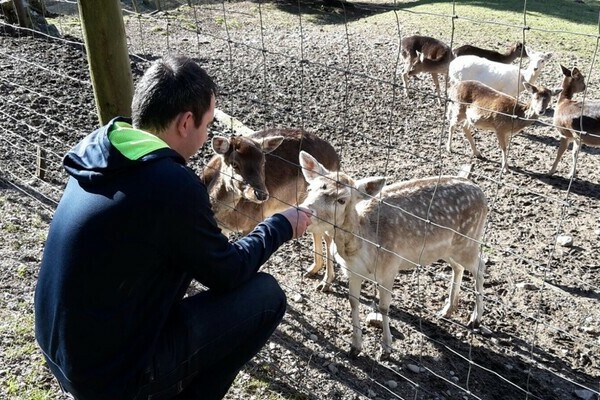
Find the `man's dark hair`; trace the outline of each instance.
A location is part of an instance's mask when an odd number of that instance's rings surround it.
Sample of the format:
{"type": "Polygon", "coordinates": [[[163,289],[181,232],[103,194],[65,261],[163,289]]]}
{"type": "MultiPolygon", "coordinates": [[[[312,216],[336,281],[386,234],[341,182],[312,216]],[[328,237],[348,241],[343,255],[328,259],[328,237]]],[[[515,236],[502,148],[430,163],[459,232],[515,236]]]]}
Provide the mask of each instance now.
{"type": "Polygon", "coordinates": [[[170,123],[179,113],[191,111],[193,115],[196,126],[200,125],[203,116],[209,110],[212,96],[217,94],[217,88],[211,77],[191,58],[183,56],[173,56],[169,55],[154,62],[136,84],[132,105],[132,119],[134,128],[148,130],[157,133],[167,128],[170,123]]]}

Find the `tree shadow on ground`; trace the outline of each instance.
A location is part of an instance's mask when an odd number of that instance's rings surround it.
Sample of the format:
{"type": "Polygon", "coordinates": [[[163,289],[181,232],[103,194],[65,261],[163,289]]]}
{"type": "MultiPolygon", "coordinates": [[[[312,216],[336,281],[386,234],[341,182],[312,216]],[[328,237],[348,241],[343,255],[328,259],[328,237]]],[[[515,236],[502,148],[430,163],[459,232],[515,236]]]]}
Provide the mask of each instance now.
{"type": "MultiPolygon", "coordinates": [[[[420,0],[382,3],[352,2],[340,0],[275,0],[274,4],[282,10],[294,14],[312,15],[316,17],[317,23],[328,24],[335,24],[353,21],[373,15],[390,11],[411,9],[423,5],[434,5],[449,2],[437,0],[420,0]]],[[[551,5],[541,1],[527,3],[527,14],[541,14],[551,17],[588,25],[598,25],[600,6],[587,4],[582,1],[566,0],[554,0],[551,5]]],[[[456,0],[455,2],[458,6],[463,5],[471,7],[480,7],[498,11],[523,13],[523,2],[519,0],[495,0],[491,1],[485,0],[474,1],[470,0],[456,0]]]]}

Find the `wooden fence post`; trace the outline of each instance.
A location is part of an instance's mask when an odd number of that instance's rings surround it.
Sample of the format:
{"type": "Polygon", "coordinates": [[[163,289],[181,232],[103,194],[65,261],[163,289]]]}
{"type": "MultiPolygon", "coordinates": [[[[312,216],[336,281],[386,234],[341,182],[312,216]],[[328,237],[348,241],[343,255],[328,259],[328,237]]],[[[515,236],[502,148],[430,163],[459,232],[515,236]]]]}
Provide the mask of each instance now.
{"type": "Polygon", "coordinates": [[[25,28],[32,29],[33,25],[30,17],[29,12],[24,0],[13,0],[13,4],[15,9],[20,26],[25,28]]]}
{"type": "Polygon", "coordinates": [[[120,0],[78,0],[80,17],[86,48],[88,62],[100,124],[105,124],[115,116],[131,116],[131,102],[133,94],[133,82],[120,0]]]}

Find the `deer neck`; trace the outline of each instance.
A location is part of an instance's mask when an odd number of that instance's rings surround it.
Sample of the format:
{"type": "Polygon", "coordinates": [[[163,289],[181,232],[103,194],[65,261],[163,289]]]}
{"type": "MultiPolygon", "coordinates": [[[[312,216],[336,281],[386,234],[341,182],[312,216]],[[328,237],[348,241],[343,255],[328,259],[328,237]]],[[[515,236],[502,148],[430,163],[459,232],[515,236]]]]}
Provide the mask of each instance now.
{"type": "Polygon", "coordinates": [[[233,186],[230,179],[219,170],[213,170],[212,172],[203,174],[204,182],[207,187],[208,193],[211,200],[213,211],[218,219],[220,213],[229,213],[232,207],[233,207],[242,199],[241,195],[233,186]]]}
{"type": "MultiPolygon", "coordinates": [[[[539,116],[535,110],[531,106],[531,104],[528,104],[524,106],[524,117],[529,120],[536,120],[540,117],[539,116]]],[[[526,121],[522,121],[525,123],[530,124],[530,122],[526,121]]]]}
{"type": "Polygon", "coordinates": [[[334,240],[336,245],[337,251],[342,258],[347,259],[356,255],[362,246],[362,242],[357,234],[360,229],[360,220],[358,212],[356,210],[356,204],[352,207],[348,207],[347,210],[351,210],[346,215],[342,224],[334,228],[334,240]]]}
{"type": "Polygon", "coordinates": [[[523,80],[531,84],[534,84],[541,73],[541,69],[539,68],[538,67],[537,71],[533,69],[533,65],[531,63],[526,70],[521,70],[521,74],[522,80],[523,80]]]}

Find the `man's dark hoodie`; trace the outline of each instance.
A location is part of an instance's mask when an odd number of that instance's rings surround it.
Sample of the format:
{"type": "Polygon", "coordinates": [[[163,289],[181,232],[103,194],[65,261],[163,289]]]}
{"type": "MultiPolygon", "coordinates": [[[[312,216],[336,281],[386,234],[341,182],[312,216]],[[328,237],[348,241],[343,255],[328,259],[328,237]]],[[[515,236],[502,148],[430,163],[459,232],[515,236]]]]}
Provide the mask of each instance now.
{"type": "Polygon", "coordinates": [[[129,120],[118,118],[89,135],[65,155],[64,167],[71,176],[53,218],[46,243],[35,295],[35,327],[36,337],[52,371],[64,386],[80,387],[100,398],[117,398],[127,383],[136,377],[148,362],[171,309],[182,297],[181,288],[194,278],[212,290],[232,290],[253,275],[277,248],[292,237],[292,229],[287,219],[277,214],[258,225],[252,233],[235,243],[230,243],[215,223],[206,187],[185,164],[185,160],[158,137],[131,127],[129,120]]]}

